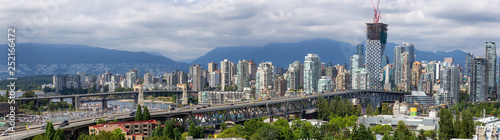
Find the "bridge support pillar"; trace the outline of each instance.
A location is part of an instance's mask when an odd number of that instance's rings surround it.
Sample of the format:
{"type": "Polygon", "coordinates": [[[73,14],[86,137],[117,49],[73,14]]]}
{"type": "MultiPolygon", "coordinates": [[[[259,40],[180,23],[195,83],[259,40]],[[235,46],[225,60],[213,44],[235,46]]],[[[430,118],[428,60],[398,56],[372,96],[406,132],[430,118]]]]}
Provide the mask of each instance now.
{"type": "Polygon", "coordinates": [[[144,106],[144,93],[142,87],[141,85],[141,87],[138,94],[137,99],[137,103],[142,106],[144,106]]]}
{"type": "Polygon", "coordinates": [[[182,89],[182,105],[188,105],[187,88],[187,84],[178,84],[177,86],[182,89]]]}
{"type": "Polygon", "coordinates": [[[102,110],[105,111],[107,107],[107,103],[106,99],[103,99],[102,102],[102,110]]]}
{"type": "Polygon", "coordinates": [[[74,110],[78,110],[80,106],[79,97],[80,96],[75,96],[72,98],[72,103],[74,108],[76,109],[74,110]]]}

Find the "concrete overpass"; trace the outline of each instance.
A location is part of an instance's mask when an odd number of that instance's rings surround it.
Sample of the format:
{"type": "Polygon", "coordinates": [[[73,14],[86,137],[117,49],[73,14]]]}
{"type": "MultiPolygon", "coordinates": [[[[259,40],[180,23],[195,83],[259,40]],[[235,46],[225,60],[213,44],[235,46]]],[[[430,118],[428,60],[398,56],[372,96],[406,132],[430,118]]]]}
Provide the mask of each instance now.
{"type": "Polygon", "coordinates": [[[77,94],[71,95],[64,95],[54,96],[30,98],[17,98],[15,99],[17,103],[27,103],[31,101],[35,101],[35,104],[38,105],[38,101],[43,100],[60,99],[61,101],[65,99],[71,99],[72,103],[75,108],[79,108],[79,103],[86,102],[102,102],[103,109],[105,109],[107,105],[107,101],[114,100],[129,99],[133,99],[135,104],[139,104],[144,105],[144,95],[150,94],[161,93],[174,93],[182,96],[177,96],[177,100],[181,99],[185,102],[181,103],[184,105],[188,104],[187,101],[187,93],[198,93],[198,91],[176,90],[163,90],[145,91],[141,90],[143,89],[139,89],[135,91],[124,92],[102,93],[77,94]]]}
{"type": "MultiPolygon", "coordinates": [[[[225,121],[241,122],[252,119],[264,117],[278,116],[282,116],[286,118],[291,114],[295,114],[300,117],[308,110],[315,109],[318,101],[318,95],[330,101],[337,97],[344,99],[360,99],[363,104],[371,104],[378,107],[380,103],[385,102],[403,101],[404,95],[409,94],[402,92],[365,90],[351,90],[338,92],[320,93],[307,96],[298,96],[289,98],[283,97],[276,99],[251,102],[243,102],[219,104],[206,108],[198,108],[203,105],[197,105],[188,109],[184,108],[180,108],[183,110],[160,110],[150,112],[151,118],[162,121],[169,120],[173,120],[180,124],[185,128],[187,128],[187,124],[192,121],[196,125],[203,126],[218,125],[225,121]]],[[[75,139],[80,132],[84,131],[88,131],[88,126],[96,124],[91,118],[78,120],[70,121],[70,125],[64,128],[66,134],[75,139]]],[[[135,117],[127,113],[116,115],[115,118],[121,121],[133,120],[135,117]]],[[[24,139],[29,137],[26,134],[26,129],[20,133],[16,132],[16,138],[24,139]]],[[[36,134],[43,134],[45,131],[34,131],[36,132],[31,132],[32,136],[36,134]]],[[[110,115],[105,116],[100,117],[105,118],[110,115]]]]}

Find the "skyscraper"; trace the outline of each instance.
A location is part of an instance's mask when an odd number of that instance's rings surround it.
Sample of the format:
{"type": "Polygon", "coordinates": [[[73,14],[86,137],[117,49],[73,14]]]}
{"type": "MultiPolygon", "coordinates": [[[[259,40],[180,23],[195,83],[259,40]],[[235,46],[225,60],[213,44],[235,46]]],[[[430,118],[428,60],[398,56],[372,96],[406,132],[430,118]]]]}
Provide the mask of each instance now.
{"type": "Polygon", "coordinates": [[[239,60],[238,64],[237,65],[237,90],[239,91],[243,91],[244,87],[249,87],[249,78],[250,78],[248,70],[249,70],[248,65],[249,67],[249,62],[246,60],[239,60]]]}
{"type": "Polygon", "coordinates": [[[365,60],[364,62],[365,54],[364,45],[362,44],[358,44],[357,47],[357,55],[359,55],[360,61],[359,59],[360,64],[359,62],[359,68],[365,68],[365,60]]]}
{"type": "Polygon", "coordinates": [[[256,98],[259,98],[266,95],[265,91],[268,91],[269,87],[273,85],[273,64],[270,62],[263,62],[265,63],[260,63],[256,74],[256,85],[255,83],[256,89],[255,88],[256,94],[256,98]]]}
{"type": "Polygon", "coordinates": [[[137,80],[137,70],[133,69],[131,69],[128,73],[127,71],[126,78],[126,82],[127,82],[126,86],[128,86],[125,88],[133,88],[134,84],[137,80]]]}
{"type": "Polygon", "coordinates": [[[250,79],[254,80],[255,78],[255,77],[257,70],[257,63],[256,63],[252,60],[251,59],[248,63],[248,71],[250,78],[250,79]]]}
{"type": "Polygon", "coordinates": [[[321,72],[321,64],[319,56],[316,54],[307,54],[307,56],[305,56],[304,67],[304,92],[306,93],[310,93],[317,92],[318,82],[319,78],[320,80],[321,72]]]}
{"type": "Polygon", "coordinates": [[[380,78],[381,78],[381,62],[385,48],[385,46],[387,39],[387,24],[381,23],[366,23],[367,27],[366,54],[365,58],[366,62],[366,68],[368,71],[370,87],[370,89],[382,89],[382,86],[380,78]]]}
{"type": "Polygon", "coordinates": [[[220,64],[220,70],[221,81],[220,79],[221,86],[221,90],[224,91],[226,86],[230,86],[231,84],[231,66],[232,62],[227,60],[228,59],[224,59],[224,61],[221,61],[220,64]]]}
{"type": "Polygon", "coordinates": [[[204,82],[203,71],[203,67],[201,65],[197,64],[190,66],[190,70],[192,85],[192,90],[197,91],[202,91],[205,84],[204,82]]]}
{"type": "Polygon", "coordinates": [[[497,59],[496,51],[496,47],[495,42],[491,42],[487,41],[486,43],[485,41],[485,57],[487,61],[487,65],[488,85],[488,93],[490,93],[491,94],[495,89],[496,91],[496,57],[497,59]]]}
{"type": "Polygon", "coordinates": [[[367,89],[369,87],[369,83],[368,79],[369,77],[367,73],[367,70],[363,68],[357,68],[359,69],[354,69],[351,71],[352,75],[351,77],[352,77],[351,81],[352,85],[351,88],[356,90],[360,90],[367,89]]]}
{"type": "Polygon", "coordinates": [[[148,72],[149,73],[144,74],[144,80],[143,84],[153,84],[153,75],[148,72]]]}
{"type": "Polygon", "coordinates": [[[361,60],[362,60],[360,55],[354,54],[356,55],[352,55],[350,58],[350,63],[351,71],[355,69],[362,68],[364,67],[361,67],[361,60]]]}
{"type": "Polygon", "coordinates": [[[208,72],[211,73],[218,69],[218,64],[214,62],[210,62],[209,64],[208,62],[208,72]]]}
{"type": "Polygon", "coordinates": [[[402,75],[403,77],[402,71],[403,63],[402,65],[403,59],[402,54],[404,51],[402,46],[395,46],[394,51],[394,75],[393,73],[394,78],[393,78],[395,83],[394,84],[398,86],[402,81],[402,75]]]}
{"type": "Polygon", "coordinates": [[[472,101],[473,102],[480,102],[487,101],[488,97],[488,80],[487,67],[488,63],[487,59],[480,57],[475,57],[471,62],[470,80],[469,87],[469,94],[472,101]]]}
{"type": "Polygon", "coordinates": [[[417,90],[419,81],[421,80],[422,71],[421,68],[421,63],[419,62],[414,62],[413,65],[413,67],[411,71],[411,86],[412,90],[417,90]]]}
{"type": "Polygon", "coordinates": [[[466,53],[465,56],[465,61],[464,76],[465,74],[468,78],[470,76],[471,62],[473,58],[474,58],[472,53],[466,53]]]}
{"type": "Polygon", "coordinates": [[[300,84],[299,83],[299,76],[300,78],[299,72],[299,68],[296,67],[292,64],[290,64],[288,70],[285,72],[284,77],[284,78],[286,82],[287,91],[296,90],[298,90],[300,84]]]}

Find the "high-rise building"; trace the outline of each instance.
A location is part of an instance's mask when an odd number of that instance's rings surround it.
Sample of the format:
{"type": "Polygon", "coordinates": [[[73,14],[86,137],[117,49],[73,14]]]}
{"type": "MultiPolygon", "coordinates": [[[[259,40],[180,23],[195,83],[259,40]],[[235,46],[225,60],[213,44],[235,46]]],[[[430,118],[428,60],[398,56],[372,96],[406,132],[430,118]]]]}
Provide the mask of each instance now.
{"type": "Polygon", "coordinates": [[[208,62],[208,72],[211,73],[218,69],[218,64],[214,62],[210,62],[209,64],[208,62]]]}
{"type": "Polygon", "coordinates": [[[382,89],[381,78],[381,63],[385,46],[387,39],[387,24],[381,23],[366,23],[367,27],[367,31],[366,52],[365,60],[366,64],[366,68],[368,72],[369,77],[370,89],[382,89]]]}
{"type": "MultiPolygon", "coordinates": [[[[299,86],[303,86],[304,82],[304,65],[299,61],[294,61],[290,66],[296,67],[294,68],[297,69],[297,76],[299,77],[297,77],[299,86]]],[[[298,90],[298,87],[297,88],[298,90]]]]}
{"type": "Polygon", "coordinates": [[[441,82],[441,88],[443,89],[444,95],[444,102],[448,104],[454,104],[458,103],[458,97],[460,89],[459,90],[460,80],[460,73],[457,66],[452,66],[450,67],[446,67],[441,70],[442,77],[441,82]]]}
{"type": "Polygon", "coordinates": [[[152,74],[148,72],[149,73],[144,74],[144,80],[143,84],[153,84],[153,75],[152,74]]]}
{"type": "Polygon", "coordinates": [[[413,62],[415,62],[414,46],[413,44],[405,42],[403,42],[403,45],[402,43],[404,50],[405,48],[405,52],[408,52],[408,56],[409,56],[408,60],[410,64],[410,68],[412,63],[413,65],[413,62]]]}
{"type": "Polygon", "coordinates": [[[393,69],[394,64],[387,64],[383,69],[383,75],[382,75],[383,77],[382,82],[384,85],[384,90],[393,90],[395,84],[393,83],[395,83],[393,77],[394,79],[394,67],[393,69]]]}
{"type": "Polygon", "coordinates": [[[204,80],[203,73],[203,67],[201,65],[197,64],[190,66],[190,73],[192,80],[191,78],[192,86],[192,90],[197,91],[202,91],[205,84],[203,78],[204,80]]]}
{"type": "Polygon", "coordinates": [[[411,86],[412,90],[416,90],[418,88],[418,84],[421,78],[422,72],[421,63],[419,62],[414,62],[413,65],[411,72],[411,86]]]}
{"type": "Polygon", "coordinates": [[[242,92],[245,87],[249,87],[249,80],[250,78],[248,70],[249,70],[248,65],[249,67],[249,62],[246,60],[239,60],[238,64],[237,65],[237,80],[236,78],[237,86],[237,90],[242,92]]]}
{"type": "MultiPolygon", "coordinates": [[[[265,92],[271,88],[268,87],[272,87],[273,83],[273,64],[270,62],[263,62],[265,63],[260,63],[256,74],[256,85],[255,83],[256,89],[255,88],[256,94],[256,98],[259,98],[263,96],[266,96],[262,94],[266,94],[265,92]]],[[[261,98],[261,99],[265,99],[263,98],[261,98]]]]}
{"type": "Polygon", "coordinates": [[[296,90],[298,90],[299,86],[300,86],[299,81],[300,74],[299,73],[299,68],[296,67],[292,64],[290,64],[288,69],[286,73],[285,71],[284,78],[286,82],[287,91],[296,90]]]}
{"type": "Polygon", "coordinates": [[[218,87],[219,83],[220,85],[220,72],[217,70],[209,74],[209,85],[211,88],[215,88],[218,87]]]}
{"type": "Polygon", "coordinates": [[[471,62],[470,80],[469,87],[469,94],[472,101],[473,102],[480,102],[487,101],[489,97],[488,90],[488,76],[487,71],[488,63],[487,59],[480,57],[476,56],[471,62]]]}
{"type": "Polygon", "coordinates": [[[321,72],[321,66],[320,57],[316,54],[307,54],[309,55],[305,56],[304,67],[304,92],[308,94],[312,93],[317,92],[318,82],[319,78],[320,80],[321,72]]]}
{"type": "Polygon", "coordinates": [[[362,67],[361,66],[361,62],[362,64],[361,60],[362,60],[360,56],[356,54],[357,55],[353,55],[350,57],[350,61],[351,71],[355,69],[364,68],[362,67]]]}
{"type": "Polygon", "coordinates": [[[351,74],[348,72],[344,71],[344,72],[337,74],[337,76],[335,82],[335,87],[337,91],[346,90],[351,89],[351,74]]]}
{"type": "Polygon", "coordinates": [[[77,72],[77,74],[79,77],[81,86],[84,87],[86,87],[86,83],[85,79],[86,75],[85,77],[85,72],[77,72]]]}
{"type": "Polygon", "coordinates": [[[133,88],[134,84],[137,80],[138,79],[137,76],[137,70],[133,69],[130,69],[132,70],[128,70],[130,71],[126,73],[126,87],[124,88],[133,88]]]}
{"type": "Polygon", "coordinates": [[[248,63],[248,72],[251,80],[254,80],[255,78],[255,77],[257,70],[257,63],[256,63],[252,60],[251,59],[248,63]]]}
{"type": "Polygon", "coordinates": [[[411,66],[409,59],[409,54],[408,52],[404,52],[402,56],[403,60],[401,64],[402,68],[401,67],[402,73],[401,80],[398,86],[399,88],[405,91],[410,89],[411,74],[411,70],[410,66],[411,66]]]}
{"type": "Polygon", "coordinates": [[[468,78],[470,76],[471,62],[473,58],[474,58],[472,53],[466,53],[465,57],[465,61],[464,76],[465,74],[468,78]]]}
{"type": "Polygon", "coordinates": [[[226,86],[230,86],[231,84],[231,68],[232,62],[227,60],[228,59],[224,59],[224,61],[221,61],[220,64],[220,69],[221,81],[220,79],[221,85],[221,90],[224,91],[226,86]]]}
{"type": "Polygon", "coordinates": [[[488,62],[487,66],[488,84],[488,93],[490,93],[491,94],[495,89],[496,91],[496,61],[497,57],[496,52],[496,47],[495,42],[491,42],[487,41],[486,43],[485,41],[485,57],[488,62]]]}
{"type": "Polygon", "coordinates": [[[188,73],[185,73],[184,71],[180,71],[182,72],[179,72],[178,77],[178,84],[188,84],[188,73]]]}
{"type": "Polygon", "coordinates": [[[165,80],[167,85],[175,85],[175,86],[177,85],[179,80],[178,79],[179,75],[178,77],[178,71],[176,71],[178,70],[174,71],[170,73],[165,73],[164,76],[165,80]]]}
{"type": "Polygon", "coordinates": [[[358,44],[357,47],[357,56],[358,54],[361,60],[358,62],[360,62],[359,64],[359,68],[365,68],[365,59],[364,61],[365,56],[365,52],[364,47],[366,47],[362,44],[358,44]]]}
{"type": "Polygon", "coordinates": [[[278,76],[274,81],[274,87],[273,85],[274,90],[276,93],[276,95],[280,96],[284,96],[287,89],[286,90],[286,85],[285,80],[283,76],[278,76]]]}
{"type": "Polygon", "coordinates": [[[321,79],[318,80],[318,93],[332,92],[331,91],[333,90],[333,86],[331,77],[326,76],[322,76],[321,79]]]}
{"type": "Polygon", "coordinates": [[[353,69],[351,72],[352,79],[351,80],[352,85],[351,88],[355,90],[363,90],[368,88],[369,86],[369,80],[368,82],[369,76],[367,70],[363,68],[359,68],[357,69],[353,69]]]}

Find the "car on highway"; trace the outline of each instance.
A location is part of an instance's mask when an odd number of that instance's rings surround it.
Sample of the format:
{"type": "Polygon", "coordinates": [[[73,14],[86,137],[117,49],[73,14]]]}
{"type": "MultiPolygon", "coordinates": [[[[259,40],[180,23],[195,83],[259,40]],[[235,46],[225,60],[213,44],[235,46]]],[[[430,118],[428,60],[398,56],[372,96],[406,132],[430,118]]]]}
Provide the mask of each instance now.
{"type": "Polygon", "coordinates": [[[4,132],[3,131],[2,136],[7,136],[10,135],[6,132],[4,132]]]}
{"type": "Polygon", "coordinates": [[[177,109],[177,111],[183,111],[181,109],[177,109]]]}
{"type": "Polygon", "coordinates": [[[206,106],[202,106],[202,108],[206,108],[206,106]]]}
{"type": "Polygon", "coordinates": [[[92,120],[93,122],[97,122],[99,120],[97,118],[93,118],[92,120]]]}
{"type": "Polygon", "coordinates": [[[44,125],[40,127],[42,131],[43,130],[46,129],[46,126],[44,125]]]}
{"type": "Polygon", "coordinates": [[[14,132],[14,131],[10,129],[7,129],[3,132],[9,133],[10,132],[14,132]]]}
{"type": "Polygon", "coordinates": [[[199,107],[195,107],[195,109],[201,109],[199,107]]]}
{"type": "Polygon", "coordinates": [[[272,98],[267,98],[267,100],[270,100],[272,98]]]}
{"type": "Polygon", "coordinates": [[[109,119],[114,119],[116,117],[112,116],[109,116],[109,119]]]}
{"type": "Polygon", "coordinates": [[[175,107],[171,107],[170,110],[175,110],[175,107]]]}
{"type": "Polygon", "coordinates": [[[230,106],[233,106],[235,104],[230,104],[230,106]]]}
{"type": "Polygon", "coordinates": [[[210,103],[209,105],[208,103],[207,107],[211,107],[210,103]]]}
{"type": "Polygon", "coordinates": [[[64,120],[62,124],[67,125],[69,125],[69,121],[68,120],[64,120]]]}

